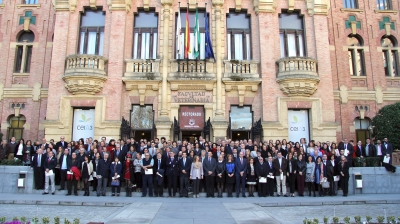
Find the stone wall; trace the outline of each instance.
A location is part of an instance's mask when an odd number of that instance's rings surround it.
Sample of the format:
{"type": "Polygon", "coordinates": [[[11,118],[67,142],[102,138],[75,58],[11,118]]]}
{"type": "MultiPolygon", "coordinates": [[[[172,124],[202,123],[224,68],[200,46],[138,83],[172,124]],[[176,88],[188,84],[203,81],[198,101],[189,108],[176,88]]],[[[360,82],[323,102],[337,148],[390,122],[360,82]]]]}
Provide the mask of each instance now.
{"type": "Polygon", "coordinates": [[[0,183],[0,193],[33,193],[37,191],[34,188],[34,181],[33,172],[30,168],[29,166],[0,166],[0,180],[2,180],[0,183]],[[22,171],[27,171],[25,183],[25,187],[23,188],[18,188],[18,181],[19,173],[22,171]]]}

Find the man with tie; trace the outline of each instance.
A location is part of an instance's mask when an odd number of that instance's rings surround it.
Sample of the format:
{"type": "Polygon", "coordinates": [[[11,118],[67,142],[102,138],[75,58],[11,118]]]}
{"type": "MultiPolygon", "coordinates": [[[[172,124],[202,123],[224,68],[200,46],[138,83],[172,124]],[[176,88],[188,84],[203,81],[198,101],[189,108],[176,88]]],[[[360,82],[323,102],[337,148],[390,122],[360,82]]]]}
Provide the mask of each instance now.
{"type": "Polygon", "coordinates": [[[154,162],[152,158],[149,153],[145,153],[145,157],[146,158],[142,159],[142,171],[141,169],[143,185],[142,192],[142,196],[140,197],[146,197],[147,193],[147,189],[149,192],[149,197],[153,197],[153,173],[146,173],[146,171],[151,170],[152,172],[153,168],[154,162]]]}
{"type": "Polygon", "coordinates": [[[389,163],[390,164],[392,164],[392,158],[393,146],[392,144],[388,142],[388,138],[385,137],[384,139],[383,150],[383,155],[387,157],[388,158],[390,158],[389,163]]]}
{"type": "Polygon", "coordinates": [[[87,140],[87,144],[85,144],[85,148],[86,148],[88,153],[90,153],[92,149],[91,149],[93,141],[93,140],[90,136],[87,140]]]}
{"type": "Polygon", "coordinates": [[[59,191],[64,190],[65,188],[65,184],[67,177],[67,171],[69,171],[71,167],[71,156],[69,155],[69,151],[68,149],[64,149],[64,151],[63,155],[61,155],[59,159],[60,169],[60,187],[59,191]]]}
{"type": "Polygon", "coordinates": [[[275,170],[273,164],[273,160],[272,156],[269,156],[268,158],[267,175],[268,179],[267,180],[267,197],[268,195],[272,197],[274,196],[274,185],[275,187],[274,181],[275,183],[273,176],[274,178],[275,170]]]}
{"type": "Polygon", "coordinates": [[[56,147],[54,147],[58,149],[60,146],[64,149],[67,148],[68,144],[68,142],[65,142],[65,136],[60,136],[60,141],[56,143],[56,147]]]}
{"type": "Polygon", "coordinates": [[[281,152],[279,150],[278,152],[278,156],[274,161],[275,176],[277,189],[277,195],[278,197],[281,196],[281,191],[282,189],[282,193],[285,197],[289,197],[288,196],[286,193],[287,191],[286,186],[287,166],[287,160],[283,157],[281,152]]]}
{"type": "Polygon", "coordinates": [[[175,156],[174,151],[173,153],[171,150],[170,155],[166,162],[166,174],[168,181],[168,191],[169,197],[176,197],[177,187],[177,179],[179,174],[178,169],[178,160],[175,156]],[[171,188],[173,188],[173,192],[171,192],[171,188]]]}
{"type": "Polygon", "coordinates": [[[365,150],[363,146],[362,147],[362,142],[360,141],[357,142],[356,155],[357,157],[364,158],[365,154],[365,150]]]}
{"type": "Polygon", "coordinates": [[[347,138],[346,138],[341,142],[339,144],[338,149],[341,150],[343,149],[344,151],[344,155],[346,156],[347,162],[350,165],[348,166],[352,166],[352,158],[354,150],[353,145],[350,143],[349,143],[347,138]]]}
{"type": "MultiPolygon", "coordinates": [[[[324,178],[325,178],[329,177],[327,175],[328,171],[327,173],[327,167],[328,159],[327,154],[324,154],[322,160],[323,165],[322,169],[323,167],[322,174],[324,178]]],[[[329,188],[322,188],[322,196],[326,196],[329,190],[329,188]]]]}
{"type": "Polygon", "coordinates": [[[35,155],[31,164],[31,169],[33,169],[34,175],[35,185],[37,190],[44,189],[44,163],[46,159],[47,158],[43,155],[43,151],[42,149],[38,149],[37,152],[37,154],[35,155]]]}
{"type": "Polygon", "coordinates": [[[45,174],[45,188],[43,194],[44,195],[49,194],[49,180],[51,183],[51,190],[53,196],[55,193],[55,181],[54,183],[55,177],[55,167],[57,166],[57,162],[55,157],[54,156],[52,151],[49,151],[47,159],[44,164],[45,174]]]}
{"type": "MultiPolygon", "coordinates": [[[[153,177],[154,185],[153,183],[154,193],[155,197],[163,197],[163,185],[162,182],[160,186],[158,183],[159,183],[157,176],[157,172],[160,170],[164,170],[165,172],[165,161],[166,159],[162,156],[161,152],[158,152],[156,156],[152,159],[154,159],[153,173],[153,177]]],[[[164,173],[161,175],[164,176],[164,173]]]]}
{"type": "Polygon", "coordinates": [[[203,165],[203,171],[205,179],[206,186],[205,188],[207,192],[207,198],[211,197],[215,197],[214,194],[214,184],[215,178],[216,164],[217,166],[216,161],[212,156],[212,151],[209,151],[207,155],[208,155],[206,159],[204,160],[203,165]]]}
{"type": "Polygon", "coordinates": [[[187,159],[187,154],[188,153],[184,152],[182,154],[182,159],[179,160],[178,164],[179,168],[180,190],[180,197],[188,197],[188,191],[186,190],[189,180],[191,165],[192,161],[189,159],[187,159]]]}
{"type": "Polygon", "coordinates": [[[154,141],[153,143],[152,141],[151,146],[148,150],[149,153],[151,157],[155,156],[156,154],[156,149],[154,141]]]}
{"type": "MultiPolygon", "coordinates": [[[[239,153],[239,159],[238,157],[235,161],[235,167],[236,185],[236,196],[238,199],[239,195],[239,191],[241,187],[242,197],[246,198],[245,191],[245,187],[247,168],[247,162],[246,158],[242,158],[244,157],[244,153],[242,152],[239,153]]],[[[245,145],[243,144],[242,144],[243,146],[245,145]]]]}
{"type": "Polygon", "coordinates": [[[381,144],[381,140],[377,140],[377,143],[375,147],[375,152],[377,157],[379,157],[379,162],[378,166],[382,166],[383,158],[383,154],[384,156],[383,151],[384,153],[383,149],[383,145],[381,144]]]}
{"type": "Polygon", "coordinates": [[[47,141],[44,137],[42,140],[41,147],[44,147],[45,151],[47,149],[49,145],[48,146],[47,141]]]}

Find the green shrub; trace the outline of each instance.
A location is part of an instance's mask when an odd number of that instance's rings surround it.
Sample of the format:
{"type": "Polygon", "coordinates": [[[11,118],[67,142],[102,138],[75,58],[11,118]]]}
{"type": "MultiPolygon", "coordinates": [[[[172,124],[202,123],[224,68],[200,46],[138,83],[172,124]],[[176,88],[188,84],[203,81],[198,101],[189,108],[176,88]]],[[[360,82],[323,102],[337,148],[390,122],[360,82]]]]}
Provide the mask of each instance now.
{"type": "Polygon", "coordinates": [[[372,217],[368,215],[366,217],[367,222],[369,223],[372,219],[372,217]]]}
{"type": "Polygon", "coordinates": [[[340,218],[339,217],[333,217],[333,223],[337,224],[338,222],[339,224],[340,218]]]}
{"type": "Polygon", "coordinates": [[[377,218],[376,218],[378,223],[384,223],[385,218],[382,216],[377,216],[377,218]]]}
{"type": "Polygon", "coordinates": [[[319,223],[319,219],[315,218],[313,219],[313,223],[318,224],[319,223]]]}
{"type": "Polygon", "coordinates": [[[398,125],[400,122],[400,102],[385,106],[380,109],[376,115],[372,120],[373,130],[373,137],[376,139],[382,139],[387,137],[392,144],[394,149],[398,149],[400,146],[400,125],[398,125]]]}
{"type": "Polygon", "coordinates": [[[329,218],[325,216],[324,216],[323,220],[324,224],[328,224],[329,220],[329,218]]]}
{"type": "Polygon", "coordinates": [[[351,220],[349,216],[347,216],[343,218],[344,223],[346,224],[350,224],[350,220],[351,220]]]}
{"type": "Polygon", "coordinates": [[[355,216],[354,219],[356,224],[358,224],[362,223],[361,220],[361,216],[355,216]]]}
{"type": "Polygon", "coordinates": [[[388,216],[387,218],[387,222],[391,224],[396,224],[396,221],[394,216],[388,216]]]}

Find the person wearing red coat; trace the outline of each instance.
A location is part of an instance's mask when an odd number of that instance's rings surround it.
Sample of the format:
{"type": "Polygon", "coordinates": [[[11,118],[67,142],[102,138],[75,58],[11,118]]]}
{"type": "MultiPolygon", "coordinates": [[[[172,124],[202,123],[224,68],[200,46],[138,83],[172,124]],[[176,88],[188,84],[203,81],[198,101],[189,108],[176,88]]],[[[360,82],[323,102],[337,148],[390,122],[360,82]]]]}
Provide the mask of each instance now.
{"type": "MultiPolygon", "coordinates": [[[[131,154],[127,154],[126,156],[126,160],[124,164],[124,178],[126,182],[126,195],[127,197],[131,197],[132,196],[131,179],[131,162],[132,164],[131,158],[131,154]]],[[[133,173],[132,174],[133,176],[133,173]]]]}
{"type": "Polygon", "coordinates": [[[108,152],[110,156],[109,157],[110,161],[114,161],[115,147],[116,149],[115,141],[116,140],[112,139],[109,142],[108,147],[107,145],[106,150],[108,152]]]}

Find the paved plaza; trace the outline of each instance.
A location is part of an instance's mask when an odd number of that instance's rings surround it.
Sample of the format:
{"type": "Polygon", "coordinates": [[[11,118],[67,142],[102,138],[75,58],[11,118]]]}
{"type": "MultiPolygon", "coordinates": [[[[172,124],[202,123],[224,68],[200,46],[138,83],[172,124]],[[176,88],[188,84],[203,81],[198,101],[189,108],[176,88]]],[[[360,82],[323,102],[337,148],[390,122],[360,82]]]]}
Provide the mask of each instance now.
{"type": "Polygon", "coordinates": [[[331,218],[335,215],[342,218],[348,216],[352,218],[356,215],[361,215],[364,220],[366,215],[370,215],[375,219],[377,215],[388,216],[399,216],[400,195],[396,194],[367,194],[344,197],[340,196],[332,197],[304,197],[286,198],[280,197],[254,198],[148,198],[134,197],[130,198],[122,197],[94,197],[72,196],[68,197],[61,195],[17,194],[0,194],[0,216],[6,216],[9,221],[15,216],[19,217],[24,216],[28,218],[48,216],[52,221],[54,216],[59,216],[63,221],[66,216],[71,222],[75,218],[79,218],[81,223],[98,222],[122,224],[123,223],[161,223],[165,224],[174,223],[213,223],[217,224],[224,223],[267,223],[302,224],[305,217],[312,219],[317,217],[321,224],[324,216],[331,218]]]}

